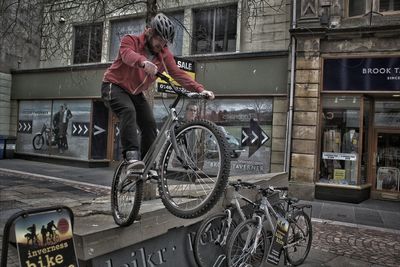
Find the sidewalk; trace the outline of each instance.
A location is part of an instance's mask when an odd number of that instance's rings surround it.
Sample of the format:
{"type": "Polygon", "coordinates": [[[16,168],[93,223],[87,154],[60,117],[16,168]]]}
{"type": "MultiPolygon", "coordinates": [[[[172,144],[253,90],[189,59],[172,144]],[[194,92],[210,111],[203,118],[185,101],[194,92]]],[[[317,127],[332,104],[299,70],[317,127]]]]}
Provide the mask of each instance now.
{"type": "MultiPolygon", "coordinates": [[[[17,159],[11,160],[0,160],[0,231],[2,236],[5,222],[13,214],[22,209],[45,207],[52,205],[65,205],[71,207],[75,216],[75,233],[77,237],[76,247],[80,245],[78,237],[99,232],[114,234],[118,227],[114,224],[110,210],[110,194],[109,190],[113,172],[113,168],[83,168],[51,164],[17,159]],[[5,175],[12,175],[19,178],[6,180],[5,175]]],[[[400,203],[371,200],[358,204],[316,201],[310,202],[313,206],[313,218],[314,236],[312,249],[304,266],[399,266],[400,260],[400,203]]],[[[150,214],[156,213],[159,218],[166,220],[159,232],[149,232],[150,237],[161,233],[173,223],[183,226],[197,221],[185,220],[175,218],[167,212],[160,214],[165,210],[159,200],[144,201],[141,209],[142,219],[138,226],[145,225],[145,221],[155,220],[150,214]]],[[[15,260],[15,252],[10,251],[8,266],[17,266],[15,260]]],[[[127,235],[127,239],[138,238],[133,231],[127,235]]],[[[143,228],[140,233],[147,231],[143,228]]],[[[147,234],[144,238],[150,238],[147,234]]]]}

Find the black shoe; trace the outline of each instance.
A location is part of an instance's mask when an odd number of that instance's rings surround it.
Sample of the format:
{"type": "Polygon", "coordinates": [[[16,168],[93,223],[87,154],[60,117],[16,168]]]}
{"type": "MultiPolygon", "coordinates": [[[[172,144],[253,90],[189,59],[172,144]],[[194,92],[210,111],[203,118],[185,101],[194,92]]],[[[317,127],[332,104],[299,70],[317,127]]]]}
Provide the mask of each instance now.
{"type": "Polygon", "coordinates": [[[125,157],[128,164],[127,168],[128,172],[135,173],[139,173],[143,172],[145,165],[143,161],[139,160],[139,155],[138,151],[127,151],[125,157]]]}

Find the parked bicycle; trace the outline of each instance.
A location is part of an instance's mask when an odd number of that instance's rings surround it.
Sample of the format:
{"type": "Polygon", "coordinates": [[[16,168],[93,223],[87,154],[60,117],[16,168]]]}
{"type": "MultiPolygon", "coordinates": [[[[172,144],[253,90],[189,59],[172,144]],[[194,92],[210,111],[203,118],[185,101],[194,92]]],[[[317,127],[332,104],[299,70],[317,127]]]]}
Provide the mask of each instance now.
{"type": "Polygon", "coordinates": [[[178,123],[178,117],[175,109],[180,100],[184,97],[195,99],[206,98],[200,93],[195,93],[184,90],[177,89],[166,76],[159,73],[156,75],[167,82],[176,96],[175,101],[170,105],[168,117],[164,123],[156,139],[143,159],[145,166],[143,173],[138,174],[127,172],[127,161],[122,160],[115,171],[112,184],[111,201],[112,213],[115,221],[118,225],[125,226],[130,224],[137,218],[142,200],[143,192],[143,185],[147,180],[157,178],[158,190],[161,199],[166,208],[173,214],[182,218],[193,218],[203,215],[213,207],[221,196],[227,184],[230,168],[230,156],[228,150],[228,145],[224,135],[215,124],[207,120],[195,120],[182,124],[178,123]],[[217,145],[217,155],[211,159],[204,156],[208,154],[206,140],[214,140],[217,145]]]}
{"type": "Polygon", "coordinates": [[[45,124],[47,123],[44,123],[42,127],[41,131],[35,134],[32,142],[33,148],[36,150],[41,150],[45,144],[48,146],[52,146],[57,145],[56,136],[54,129],[52,129],[45,124]]]}
{"type": "Polygon", "coordinates": [[[304,210],[306,208],[311,209],[311,205],[303,205],[295,204],[299,201],[294,198],[284,197],[285,205],[281,205],[273,208],[267,197],[275,192],[279,192],[281,188],[276,188],[270,187],[265,189],[260,188],[259,191],[262,197],[261,202],[254,211],[253,218],[247,220],[238,225],[232,234],[227,246],[227,258],[228,266],[233,267],[245,267],[250,266],[255,267],[260,266],[265,262],[268,254],[268,261],[277,265],[283,249],[285,259],[292,265],[296,266],[302,264],[306,258],[310,250],[312,239],[312,227],[310,218],[304,210]]]}
{"type": "Polygon", "coordinates": [[[219,266],[227,266],[226,264],[225,247],[229,237],[239,223],[246,220],[245,210],[241,206],[239,201],[242,200],[246,203],[251,205],[254,209],[256,204],[238,192],[243,188],[251,189],[256,188],[254,184],[239,180],[230,182],[229,185],[233,187],[233,193],[231,203],[223,212],[214,214],[204,219],[197,230],[193,245],[195,260],[200,267],[219,266]]]}

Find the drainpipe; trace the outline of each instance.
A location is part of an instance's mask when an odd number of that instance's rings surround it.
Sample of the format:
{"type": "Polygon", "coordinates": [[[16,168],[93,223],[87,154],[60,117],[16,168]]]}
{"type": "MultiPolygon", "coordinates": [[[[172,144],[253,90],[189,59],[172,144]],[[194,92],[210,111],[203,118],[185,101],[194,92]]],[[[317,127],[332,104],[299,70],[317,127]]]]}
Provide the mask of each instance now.
{"type": "MultiPolygon", "coordinates": [[[[287,128],[286,135],[285,152],[284,167],[284,171],[288,173],[290,179],[290,173],[291,153],[292,135],[293,113],[294,99],[295,77],[295,67],[296,61],[295,63],[296,55],[296,40],[293,34],[291,34],[291,70],[290,81],[289,104],[289,108],[287,118],[287,128]]],[[[296,4],[297,0],[292,0],[292,18],[291,29],[296,29],[296,4]]]]}

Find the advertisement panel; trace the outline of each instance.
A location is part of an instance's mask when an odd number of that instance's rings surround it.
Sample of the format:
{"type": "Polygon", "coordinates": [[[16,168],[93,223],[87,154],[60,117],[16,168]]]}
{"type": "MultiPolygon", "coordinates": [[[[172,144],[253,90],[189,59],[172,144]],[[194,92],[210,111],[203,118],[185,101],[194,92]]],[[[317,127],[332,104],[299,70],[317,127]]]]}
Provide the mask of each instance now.
{"type": "Polygon", "coordinates": [[[29,153],[45,155],[51,155],[84,159],[88,159],[90,127],[91,100],[46,100],[44,101],[21,101],[19,107],[19,111],[17,131],[17,146],[16,148],[18,153],[29,153]]]}

